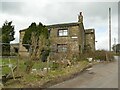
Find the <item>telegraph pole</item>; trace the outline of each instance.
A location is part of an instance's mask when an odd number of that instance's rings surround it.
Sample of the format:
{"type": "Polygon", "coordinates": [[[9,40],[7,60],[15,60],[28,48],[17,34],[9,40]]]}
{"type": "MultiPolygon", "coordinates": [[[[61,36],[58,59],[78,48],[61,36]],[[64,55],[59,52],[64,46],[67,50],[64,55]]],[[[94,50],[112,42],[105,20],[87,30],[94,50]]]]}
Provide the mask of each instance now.
{"type": "Polygon", "coordinates": [[[109,8],[109,51],[111,51],[111,8],[109,8]]]}
{"type": "Polygon", "coordinates": [[[116,54],[116,38],[114,38],[114,40],[115,52],[116,54]]]}

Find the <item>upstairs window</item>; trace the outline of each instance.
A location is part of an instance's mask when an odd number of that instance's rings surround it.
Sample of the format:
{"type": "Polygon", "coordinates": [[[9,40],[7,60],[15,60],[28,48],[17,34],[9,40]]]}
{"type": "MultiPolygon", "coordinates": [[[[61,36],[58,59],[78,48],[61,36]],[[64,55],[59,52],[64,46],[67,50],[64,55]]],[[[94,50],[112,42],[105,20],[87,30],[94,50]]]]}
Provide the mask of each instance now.
{"type": "Polygon", "coordinates": [[[58,32],[58,36],[68,36],[68,29],[59,29],[58,32]]]}
{"type": "Polygon", "coordinates": [[[58,52],[67,52],[67,44],[58,44],[57,46],[58,52]]]}

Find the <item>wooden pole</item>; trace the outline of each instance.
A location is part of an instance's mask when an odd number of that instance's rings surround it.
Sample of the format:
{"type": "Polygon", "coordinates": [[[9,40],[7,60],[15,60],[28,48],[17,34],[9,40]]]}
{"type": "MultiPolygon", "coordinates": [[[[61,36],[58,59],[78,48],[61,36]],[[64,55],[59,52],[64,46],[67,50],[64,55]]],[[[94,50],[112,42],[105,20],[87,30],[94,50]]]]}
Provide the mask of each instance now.
{"type": "Polygon", "coordinates": [[[19,59],[20,57],[18,53],[17,64],[17,73],[19,73],[19,59]]]}
{"type": "Polygon", "coordinates": [[[14,71],[13,73],[12,65],[10,61],[10,57],[9,59],[9,67],[10,67],[13,78],[15,81],[14,71]]]}
{"type": "Polygon", "coordinates": [[[49,57],[48,55],[47,64],[47,74],[49,70],[49,57]]]}

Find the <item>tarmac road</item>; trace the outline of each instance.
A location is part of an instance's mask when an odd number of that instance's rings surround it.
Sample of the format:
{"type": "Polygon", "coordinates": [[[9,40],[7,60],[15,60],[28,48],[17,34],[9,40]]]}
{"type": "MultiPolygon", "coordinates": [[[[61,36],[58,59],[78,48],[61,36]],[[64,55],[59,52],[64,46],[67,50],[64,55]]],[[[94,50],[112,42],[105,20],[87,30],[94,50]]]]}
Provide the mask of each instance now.
{"type": "Polygon", "coordinates": [[[118,88],[118,60],[115,60],[115,62],[105,63],[101,63],[93,66],[90,71],[86,71],[81,74],[75,78],[55,85],[50,87],[51,88],[118,88]]]}

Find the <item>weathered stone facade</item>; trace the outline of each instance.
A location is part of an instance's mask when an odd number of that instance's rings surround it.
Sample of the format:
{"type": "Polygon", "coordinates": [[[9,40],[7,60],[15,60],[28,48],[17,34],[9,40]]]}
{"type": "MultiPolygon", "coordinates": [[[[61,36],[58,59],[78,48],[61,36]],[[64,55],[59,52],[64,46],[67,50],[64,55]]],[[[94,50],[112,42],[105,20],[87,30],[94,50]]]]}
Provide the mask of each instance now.
{"type": "Polygon", "coordinates": [[[22,43],[25,32],[25,30],[21,30],[20,33],[19,46],[19,55],[22,57],[29,57],[29,54],[27,50],[23,45],[22,43]]]}
{"type": "MultiPolygon", "coordinates": [[[[57,24],[51,25],[47,25],[47,27],[50,33],[50,42],[51,54],[50,54],[55,60],[55,58],[57,59],[61,59],[65,58],[69,59],[75,56],[79,56],[79,54],[85,52],[83,51],[87,50],[86,45],[90,44],[91,49],[88,50],[95,51],[95,36],[94,29],[90,29],[89,31],[89,29],[85,30],[84,28],[83,21],[83,17],[81,12],[80,15],[78,17],[78,22],[72,23],[57,24]],[[93,37],[92,38],[92,39],[89,38],[93,37]]],[[[23,37],[25,33],[25,30],[21,30],[20,33],[20,39],[19,54],[22,56],[26,56],[28,55],[27,51],[24,46],[23,48],[22,41],[23,37]]]]}
{"type": "Polygon", "coordinates": [[[15,55],[19,54],[18,53],[19,47],[19,43],[13,43],[15,44],[10,44],[10,54],[15,55]]]}
{"type": "Polygon", "coordinates": [[[85,41],[86,43],[85,44],[86,50],[91,51],[95,51],[95,30],[93,29],[85,29],[85,41]]]}
{"type": "Polygon", "coordinates": [[[78,56],[79,54],[83,52],[83,48],[81,48],[85,46],[84,45],[83,40],[81,36],[83,35],[84,31],[83,23],[79,22],[75,23],[69,23],[63,24],[51,25],[47,26],[50,31],[50,37],[51,47],[53,51],[52,53],[56,53],[52,56],[55,57],[57,57],[59,59],[58,57],[61,57],[61,59],[67,57],[65,58],[70,58],[74,56],[74,55],[78,56]],[[61,30],[61,32],[63,32],[63,33],[61,33],[58,31],[61,30]],[[65,34],[64,36],[64,32],[65,31],[66,31],[65,34]]]}

